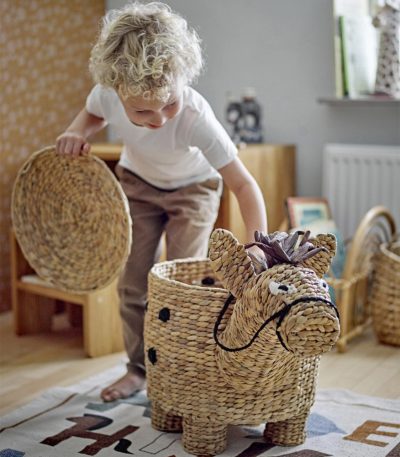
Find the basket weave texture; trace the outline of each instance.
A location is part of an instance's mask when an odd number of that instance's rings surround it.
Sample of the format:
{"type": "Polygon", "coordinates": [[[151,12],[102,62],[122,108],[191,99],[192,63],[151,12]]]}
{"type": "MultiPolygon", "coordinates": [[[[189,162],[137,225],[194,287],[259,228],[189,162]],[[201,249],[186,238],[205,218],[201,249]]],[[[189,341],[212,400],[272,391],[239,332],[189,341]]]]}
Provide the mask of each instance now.
{"type": "Polygon", "coordinates": [[[128,203],[119,183],[103,161],[93,156],[83,156],[73,159],[68,157],[56,155],[54,147],[48,147],[33,154],[21,168],[15,181],[12,197],[12,220],[15,234],[25,257],[38,275],[59,289],[71,292],[84,293],[105,287],[115,279],[125,265],[131,245],[131,222],[128,203]]]}
{"type": "Polygon", "coordinates": [[[320,354],[327,351],[334,345],[339,333],[339,323],[334,309],[322,300],[329,300],[329,294],[313,268],[328,267],[334,252],[326,250],[320,253],[320,263],[313,257],[307,265],[277,265],[256,276],[251,260],[243,246],[238,243],[229,232],[219,229],[213,233],[210,244],[210,259],[184,259],[156,264],[149,273],[148,306],[145,321],[145,341],[148,394],[152,402],[152,424],[157,429],[167,431],[183,431],[183,445],[188,452],[199,455],[222,453],[227,444],[227,425],[267,423],[264,434],[266,439],[276,444],[291,445],[302,443],[305,438],[305,423],[314,400],[315,388],[320,354]],[[281,310],[288,303],[295,303],[280,324],[280,342],[278,338],[276,320],[265,326],[247,349],[229,352],[223,347],[236,348],[245,346],[269,316],[281,310]],[[201,286],[202,280],[211,277],[221,280],[225,288],[201,286]],[[222,316],[222,310],[230,291],[237,298],[222,316]],[[276,284],[288,284],[289,295],[277,293],[276,284]],[[217,345],[213,332],[217,319],[222,317],[217,332],[221,346],[217,345]]]}
{"type": "Polygon", "coordinates": [[[393,243],[382,243],[374,260],[374,273],[370,300],[372,312],[373,325],[376,336],[381,343],[400,346],[400,241],[393,243]]]}

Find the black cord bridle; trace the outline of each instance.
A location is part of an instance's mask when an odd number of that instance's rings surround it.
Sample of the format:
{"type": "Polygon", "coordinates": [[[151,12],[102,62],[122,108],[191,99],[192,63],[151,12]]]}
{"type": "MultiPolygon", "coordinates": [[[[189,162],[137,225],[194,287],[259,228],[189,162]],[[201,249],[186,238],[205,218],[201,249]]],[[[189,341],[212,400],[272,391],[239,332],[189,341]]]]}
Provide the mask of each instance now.
{"type": "Polygon", "coordinates": [[[228,352],[238,352],[248,348],[252,345],[261,332],[269,323],[278,318],[277,324],[276,333],[281,344],[285,350],[290,351],[285,344],[279,330],[281,324],[292,307],[301,302],[311,302],[316,301],[325,303],[330,306],[332,306],[335,311],[338,318],[339,318],[339,314],[335,304],[328,300],[317,297],[302,297],[297,299],[290,303],[285,305],[282,309],[271,316],[262,324],[248,343],[241,347],[235,348],[230,348],[226,346],[218,340],[218,330],[222,320],[229,306],[235,298],[231,293],[229,295],[224,304],[216,320],[213,332],[214,339],[217,345],[222,349],[228,352]]]}

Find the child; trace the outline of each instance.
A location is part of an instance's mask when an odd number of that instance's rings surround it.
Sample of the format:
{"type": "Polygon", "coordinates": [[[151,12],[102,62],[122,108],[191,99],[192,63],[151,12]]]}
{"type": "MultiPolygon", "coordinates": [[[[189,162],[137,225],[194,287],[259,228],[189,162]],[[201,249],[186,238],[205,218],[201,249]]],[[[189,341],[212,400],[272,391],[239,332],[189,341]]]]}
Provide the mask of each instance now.
{"type": "Polygon", "coordinates": [[[189,86],[198,75],[202,67],[202,58],[199,38],[183,18],[176,14],[165,4],[156,2],[145,4],[136,2],[106,14],[100,36],[92,51],[89,68],[96,84],[87,98],[86,105],[56,142],[56,153],[76,156],[89,153],[88,137],[108,125],[113,126],[122,140],[124,146],[116,172],[129,201],[133,225],[133,241],[131,253],[118,285],[125,344],[129,359],[126,375],[100,393],[105,402],[127,397],[145,386],[144,350],[142,336],[148,272],[160,256],[160,237],[165,231],[168,259],[201,256],[206,256],[208,240],[217,216],[222,188],[222,179],[237,198],[246,227],[248,241],[252,241],[254,230],[266,231],[266,211],[261,193],[255,181],[237,157],[237,150],[204,98],[189,86]]]}

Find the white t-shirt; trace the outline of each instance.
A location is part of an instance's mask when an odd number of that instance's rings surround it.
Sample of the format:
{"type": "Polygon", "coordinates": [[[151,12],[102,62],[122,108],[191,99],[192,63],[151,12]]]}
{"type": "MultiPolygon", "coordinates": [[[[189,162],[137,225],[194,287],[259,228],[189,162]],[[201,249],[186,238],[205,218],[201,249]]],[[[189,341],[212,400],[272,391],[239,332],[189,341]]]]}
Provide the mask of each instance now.
{"type": "Polygon", "coordinates": [[[181,187],[196,182],[200,182],[213,177],[219,176],[218,170],[231,162],[237,154],[237,149],[222,126],[216,118],[208,102],[196,91],[190,87],[186,87],[183,92],[183,103],[180,112],[172,119],[168,120],[164,126],[157,130],[153,130],[137,126],[131,123],[116,92],[112,89],[97,84],[92,90],[87,99],[86,106],[87,111],[106,120],[120,138],[124,145],[119,163],[153,185],[165,189],[171,189],[181,187]]]}

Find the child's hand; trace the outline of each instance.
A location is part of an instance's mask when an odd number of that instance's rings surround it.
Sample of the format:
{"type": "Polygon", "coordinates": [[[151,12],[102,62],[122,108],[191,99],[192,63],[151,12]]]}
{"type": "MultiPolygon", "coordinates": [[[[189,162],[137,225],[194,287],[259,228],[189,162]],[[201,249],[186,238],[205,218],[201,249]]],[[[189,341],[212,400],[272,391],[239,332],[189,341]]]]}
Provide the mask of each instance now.
{"type": "Polygon", "coordinates": [[[90,145],[82,135],[72,132],[66,131],[57,138],[56,143],[56,153],[61,155],[65,155],[73,157],[77,157],[80,155],[87,155],[90,150],[90,145]]]}
{"type": "Polygon", "coordinates": [[[253,246],[248,249],[247,248],[247,252],[252,261],[256,274],[258,274],[267,269],[268,267],[263,251],[256,246],[253,246]]]}

